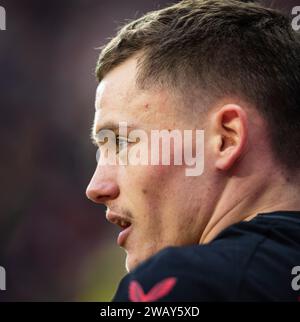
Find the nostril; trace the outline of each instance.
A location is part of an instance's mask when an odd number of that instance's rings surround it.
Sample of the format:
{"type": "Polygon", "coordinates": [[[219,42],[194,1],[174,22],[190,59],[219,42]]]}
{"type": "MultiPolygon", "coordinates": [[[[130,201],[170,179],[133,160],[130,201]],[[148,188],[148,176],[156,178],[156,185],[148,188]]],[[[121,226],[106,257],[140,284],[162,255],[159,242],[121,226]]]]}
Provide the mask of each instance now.
{"type": "Polygon", "coordinates": [[[107,201],[111,199],[110,195],[98,195],[98,196],[94,198],[94,201],[98,203],[102,203],[107,201]]]}

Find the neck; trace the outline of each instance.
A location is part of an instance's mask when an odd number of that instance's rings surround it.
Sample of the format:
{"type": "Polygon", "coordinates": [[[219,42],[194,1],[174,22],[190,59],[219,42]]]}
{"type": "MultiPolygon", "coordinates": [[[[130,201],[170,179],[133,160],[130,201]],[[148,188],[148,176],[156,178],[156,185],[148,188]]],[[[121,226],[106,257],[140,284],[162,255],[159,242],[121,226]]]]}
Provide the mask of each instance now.
{"type": "Polygon", "coordinates": [[[260,213],[272,212],[282,210],[300,210],[300,202],[299,198],[300,188],[299,184],[290,182],[283,176],[279,177],[277,172],[272,176],[265,174],[257,175],[250,180],[245,181],[245,178],[231,178],[224,187],[221,197],[218,201],[213,211],[209,221],[202,235],[199,243],[207,243],[211,241],[224,229],[236,223],[243,221],[249,221],[255,217],[260,213]]]}

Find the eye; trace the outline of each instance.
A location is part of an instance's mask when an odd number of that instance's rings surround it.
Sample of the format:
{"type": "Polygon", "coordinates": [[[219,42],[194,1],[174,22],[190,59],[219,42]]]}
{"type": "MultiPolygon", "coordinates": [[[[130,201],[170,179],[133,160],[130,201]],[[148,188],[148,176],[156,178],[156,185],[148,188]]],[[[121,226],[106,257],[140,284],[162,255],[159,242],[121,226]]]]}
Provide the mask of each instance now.
{"type": "Polygon", "coordinates": [[[103,141],[104,142],[99,141],[96,143],[98,148],[96,154],[96,160],[98,164],[100,157],[100,156],[103,151],[102,152],[101,149],[104,145],[106,145],[106,149],[104,151],[109,150],[113,148],[113,151],[117,154],[118,154],[123,151],[122,150],[126,149],[128,144],[135,143],[137,143],[125,137],[122,137],[118,135],[115,135],[110,141],[106,136],[103,141]]]}
{"type": "Polygon", "coordinates": [[[129,142],[127,138],[123,137],[121,137],[117,135],[116,138],[116,150],[118,154],[121,150],[122,150],[126,148],[129,142]]]}

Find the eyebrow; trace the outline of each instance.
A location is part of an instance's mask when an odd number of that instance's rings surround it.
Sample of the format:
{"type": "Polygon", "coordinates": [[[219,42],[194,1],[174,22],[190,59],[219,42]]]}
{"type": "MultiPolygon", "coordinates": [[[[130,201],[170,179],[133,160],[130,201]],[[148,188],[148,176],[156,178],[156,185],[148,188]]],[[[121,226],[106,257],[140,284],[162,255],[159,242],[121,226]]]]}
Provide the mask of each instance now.
{"type": "MultiPolygon", "coordinates": [[[[98,144],[97,139],[97,135],[100,131],[107,130],[114,131],[112,132],[118,133],[120,128],[119,123],[116,123],[112,121],[108,121],[100,125],[93,126],[91,131],[91,135],[90,136],[93,144],[97,145],[98,144]]],[[[130,130],[136,128],[138,128],[134,124],[126,122],[127,124],[127,129],[130,130]]],[[[119,122],[122,123],[122,122],[123,121],[119,122]]]]}

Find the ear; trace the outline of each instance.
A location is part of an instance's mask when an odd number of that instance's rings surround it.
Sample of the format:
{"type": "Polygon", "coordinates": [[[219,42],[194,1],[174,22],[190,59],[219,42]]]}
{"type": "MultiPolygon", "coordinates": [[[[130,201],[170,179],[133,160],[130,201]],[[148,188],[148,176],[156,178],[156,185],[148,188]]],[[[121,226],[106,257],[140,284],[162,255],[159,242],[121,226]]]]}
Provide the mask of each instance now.
{"type": "Polygon", "coordinates": [[[246,148],[248,137],[248,126],[247,113],[239,105],[231,104],[227,104],[217,111],[215,115],[213,127],[216,139],[217,145],[215,150],[216,154],[216,160],[215,165],[217,169],[225,171],[230,169],[236,164],[238,159],[242,156],[246,148]]]}

